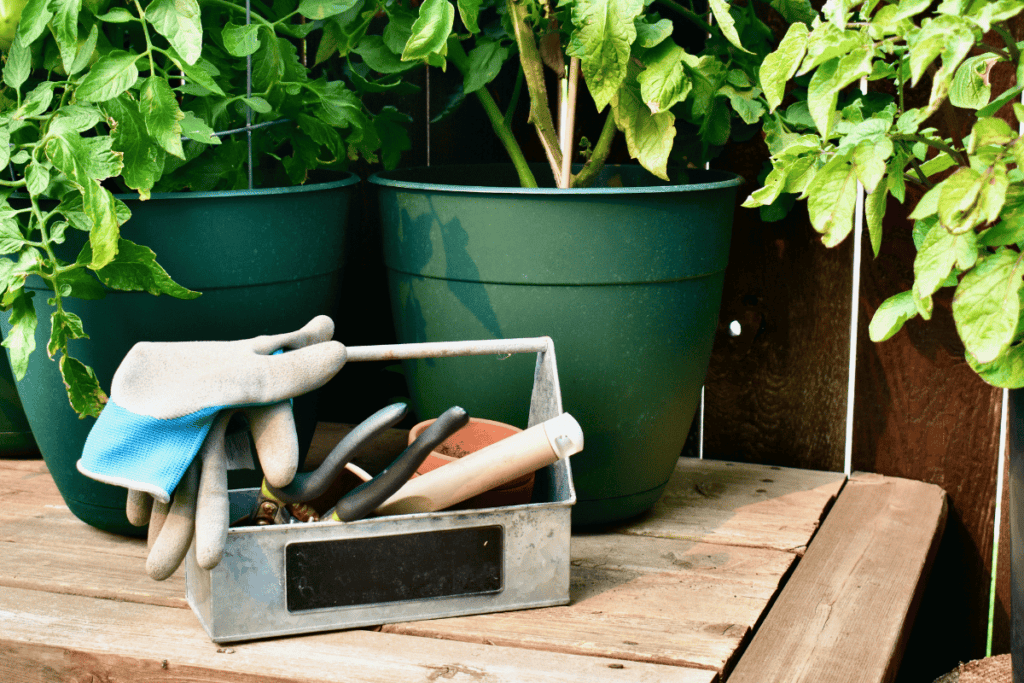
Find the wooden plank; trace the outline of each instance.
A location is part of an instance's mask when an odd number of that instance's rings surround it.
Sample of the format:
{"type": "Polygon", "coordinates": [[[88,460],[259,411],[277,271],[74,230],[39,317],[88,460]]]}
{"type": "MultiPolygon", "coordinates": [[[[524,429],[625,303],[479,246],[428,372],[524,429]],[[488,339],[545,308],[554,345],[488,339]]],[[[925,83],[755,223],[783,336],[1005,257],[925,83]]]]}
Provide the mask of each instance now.
{"type": "Polygon", "coordinates": [[[365,631],[350,631],[219,647],[207,639],[191,612],[185,610],[74,596],[59,596],[42,592],[8,589],[0,599],[0,681],[40,682],[97,680],[108,681],[161,680],[169,683],[201,680],[208,683],[288,683],[409,681],[426,683],[441,680],[477,680],[498,683],[642,682],[647,683],[713,683],[714,672],[543,652],[535,652],[466,643],[456,643],[365,631]]]}
{"type": "Polygon", "coordinates": [[[808,471],[781,467],[681,458],[664,496],[647,515],[619,529],[620,533],[701,541],[707,543],[766,548],[801,554],[809,543],[825,513],[843,485],[845,478],[841,473],[808,471]]]}
{"type": "Polygon", "coordinates": [[[163,583],[150,580],[145,570],[146,544],[144,540],[124,537],[98,530],[78,520],[64,504],[43,462],[37,460],[32,467],[10,467],[10,461],[0,461],[0,567],[0,587],[43,590],[58,593],[125,600],[176,607],[186,607],[183,568],[163,583]]]}
{"type": "Polygon", "coordinates": [[[729,683],[791,683],[888,682],[894,679],[921,594],[942,533],[946,515],[946,494],[939,487],[919,482],[870,474],[856,476],[847,484],[808,551],[800,561],[772,609],[729,678],[729,683]]]}
{"type": "Polygon", "coordinates": [[[664,664],[698,667],[720,672],[730,667],[741,644],[760,619],[795,559],[794,555],[778,551],[629,536],[622,534],[573,536],[570,606],[390,625],[383,627],[388,632],[664,664]]]}

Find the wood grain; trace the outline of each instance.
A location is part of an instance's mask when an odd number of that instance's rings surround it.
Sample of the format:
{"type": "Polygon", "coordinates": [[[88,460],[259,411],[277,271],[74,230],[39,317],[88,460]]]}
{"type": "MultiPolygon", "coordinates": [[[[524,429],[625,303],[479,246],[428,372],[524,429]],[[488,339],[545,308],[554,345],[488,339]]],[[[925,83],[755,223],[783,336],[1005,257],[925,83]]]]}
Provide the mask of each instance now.
{"type": "Polygon", "coordinates": [[[446,680],[537,683],[639,681],[646,683],[712,683],[714,672],[645,664],[432,640],[364,631],[343,632],[220,647],[208,640],[188,610],[8,588],[0,605],[0,680],[29,683],[63,681],[141,681],[225,683],[288,683],[409,681],[425,683],[446,680]]]}
{"type": "Polygon", "coordinates": [[[649,513],[618,530],[624,534],[695,540],[711,543],[773,549],[802,554],[844,481],[843,474],[758,465],[681,458],[664,495],[649,513]]]}
{"type": "Polygon", "coordinates": [[[814,541],[792,575],[731,676],[728,683],[840,683],[881,683],[893,680],[941,534],[946,517],[946,495],[938,486],[870,474],[854,476],[844,489],[814,541]]]}
{"type": "Polygon", "coordinates": [[[795,558],[784,552],[611,534],[602,536],[573,537],[570,606],[430,621],[385,625],[386,632],[528,648],[724,671],[732,666],[743,643],[762,617],[795,558]]]}
{"type": "MultiPolygon", "coordinates": [[[[719,325],[705,385],[704,457],[709,458],[838,471],[843,470],[852,270],[852,247],[849,241],[832,250],[824,248],[809,223],[804,205],[798,205],[782,222],[762,223],[757,209],[736,208],[728,269],[726,273],[719,325]],[[739,336],[732,336],[729,327],[734,320],[742,327],[739,336]]],[[[739,192],[738,203],[759,186],[757,178],[769,153],[758,135],[748,143],[728,145],[713,166],[741,174],[748,183],[739,192]]]]}

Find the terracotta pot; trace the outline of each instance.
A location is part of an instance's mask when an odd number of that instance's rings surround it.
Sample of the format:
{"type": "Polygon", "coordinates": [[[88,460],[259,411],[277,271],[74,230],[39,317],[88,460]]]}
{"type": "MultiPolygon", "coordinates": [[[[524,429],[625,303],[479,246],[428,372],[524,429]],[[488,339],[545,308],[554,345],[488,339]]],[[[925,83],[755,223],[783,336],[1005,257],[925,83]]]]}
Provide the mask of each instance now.
{"type": "MultiPolygon", "coordinates": [[[[470,418],[469,424],[458,431],[442,443],[438,449],[432,452],[417,470],[417,474],[424,474],[455,460],[497,442],[522,430],[517,427],[500,422],[478,418],[470,418]]],[[[497,507],[530,503],[535,475],[530,473],[453,506],[448,509],[469,509],[497,507]]],[[[427,420],[416,425],[408,432],[410,445],[434,420],[427,420]]]]}

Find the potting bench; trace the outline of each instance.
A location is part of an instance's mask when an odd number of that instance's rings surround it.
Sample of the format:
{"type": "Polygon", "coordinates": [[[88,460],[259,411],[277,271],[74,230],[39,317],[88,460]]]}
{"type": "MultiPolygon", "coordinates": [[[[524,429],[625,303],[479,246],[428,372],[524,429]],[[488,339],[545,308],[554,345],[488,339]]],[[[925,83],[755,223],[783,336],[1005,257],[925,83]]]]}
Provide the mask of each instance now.
{"type": "MultiPolygon", "coordinates": [[[[566,681],[649,681],[653,683],[763,683],[785,681],[891,681],[894,675],[946,518],[945,492],[933,485],[876,475],[854,475],[734,463],[681,459],[666,495],[649,514],[611,530],[572,536],[571,604],[567,606],[412,623],[223,646],[211,643],[185,601],[184,569],[160,584],[145,576],[145,541],[106,534],[79,522],[65,507],[42,460],[0,460],[0,681],[262,681],[306,683],[325,681],[507,681],[511,683],[566,681]]],[[[345,428],[322,424],[312,453],[324,453],[345,428]]],[[[392,441],[399,449],[405,436],[395,431],[392,441]]]]}

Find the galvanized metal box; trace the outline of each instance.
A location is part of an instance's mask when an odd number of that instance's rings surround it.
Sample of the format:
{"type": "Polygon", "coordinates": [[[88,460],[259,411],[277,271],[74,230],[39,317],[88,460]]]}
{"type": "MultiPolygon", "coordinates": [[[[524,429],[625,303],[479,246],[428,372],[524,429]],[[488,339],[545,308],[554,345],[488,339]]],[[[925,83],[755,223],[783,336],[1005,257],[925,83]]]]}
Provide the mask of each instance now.
{"type": "MultiPolygon", "coordinates": [[[[222,562],[211,571],[198,567],[193,547],[186,560],[187,600],[212,640],[219,643],[408,621],[568,604],[570,514],[575,498],[569,461],[565,458],[537,473],[532,502],[526,505],[372,518],[350,523],[322,523],[230,528],[222,562]]],[[[349,361],[501,354],[537,352],[529,421],[530,427],[563,413],[553,343],[546,338],[349,348],[349,361]]],[[[231,491],[232,520],[254,507],[257,489],[231,491]]]]}

